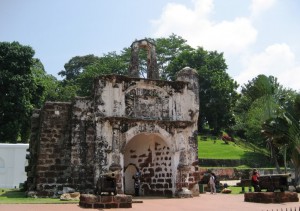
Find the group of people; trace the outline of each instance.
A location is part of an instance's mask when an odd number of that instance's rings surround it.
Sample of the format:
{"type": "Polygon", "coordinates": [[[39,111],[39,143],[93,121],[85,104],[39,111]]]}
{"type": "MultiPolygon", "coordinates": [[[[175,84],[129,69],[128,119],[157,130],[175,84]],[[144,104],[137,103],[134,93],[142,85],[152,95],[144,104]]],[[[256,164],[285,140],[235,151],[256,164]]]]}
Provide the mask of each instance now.
{"type": "MultiPolygon", "coordinates": [[[[253,169],[251,178],[251,182],[255,192],[260,192],[259,179],[259,172],[256,170],[258,169],[253,169]]],[[[216,194],[217,190],[216,189],[216,182],[217,178],[215,174],[216,173],[212,173],[214,172],[210,173],[209,182],[208,182],[210,189],[210,193],[212,194],[216,194]]],[[[134,182],[135,196],[139,196],[140,182],[141,173],[140,172],[136,172],[136,174],[132,176],[132,179],[134,179],[134,182]]]]}
{"type": "MultiPolygon", "coordinates": [[[[251,183],[254,189],[254,192],[259,192],[261,191],[259,183],[259,176],[260,176],[258,171],[257,169],[253,169],[251,179],[251,183]]],[[[210,173],[209,183],[208,181],[208,183],[210,188],[210,192],[211,194],[215,194],[216,192],[216,175],[214,173],[210,173]]]]}

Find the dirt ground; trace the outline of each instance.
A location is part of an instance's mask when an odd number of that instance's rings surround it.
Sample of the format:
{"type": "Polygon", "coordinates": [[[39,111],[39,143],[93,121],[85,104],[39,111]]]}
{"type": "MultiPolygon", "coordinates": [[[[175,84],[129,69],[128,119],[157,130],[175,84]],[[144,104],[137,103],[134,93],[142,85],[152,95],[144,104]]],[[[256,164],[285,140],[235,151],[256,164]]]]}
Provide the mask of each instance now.
{"type": "Polygon", "coordinates": [[[142,201],[142,203],[133,203],[132,208],[120,209],[88,209],[79,207],[78,204],[0,204],[0,211],[88,211],[92,210],[117,211],[186,211],[194,211],[198,210],[211,211],[265,211],[298,210],[300,210],[300,202],[293,202],[278,204],[267,204],[244,202],[244,195],[242,194],[237,195],[225,194],[216,194],[214,195],[207,193],[199,195],[199,197],[189,198],[176,198],[168,199],[148,198],[144,198],[132,199],[135,200],[142,201]]]}

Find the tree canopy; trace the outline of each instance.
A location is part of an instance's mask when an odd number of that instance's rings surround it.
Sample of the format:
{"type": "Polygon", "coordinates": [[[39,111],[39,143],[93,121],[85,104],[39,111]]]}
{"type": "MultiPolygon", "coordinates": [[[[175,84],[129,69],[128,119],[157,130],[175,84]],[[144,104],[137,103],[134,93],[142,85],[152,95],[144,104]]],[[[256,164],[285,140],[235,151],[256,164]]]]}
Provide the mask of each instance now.
{"type": "Polygon", "coordinates": [[[173,79],[179,70],[187,66],[196,69],[199,75],[199,85],[200,111],[198,123],[199,131],[203,130],[207,124],[211,130],[212,128],[214,135],[220,133],[222,129],[228,129],[234,122],[233,114],[232,110],[238,98],[238,94],[236,90],[239,85],[226,73],[227,66],[223,57],[223,54],[215,51],[207,51],[200,47],[193,50],[186,50],[181,53],[175,58],[171,62],[166,69],[167,74],[173,79]]]}
{"type": "Polygon", "coordinates": [[[0,88],[1,92],[0,99],[0,138],[1,142],[8,142],[15,143],[19,137],[23,142],[27,141],[29,134],[29,124],[31,112],[35,102],[39,101],[41,87],[35,83],[31,68],[34,63],[33,57],[34,55],[34,50],[28,46],[23,46],[16,42],[9,43],[7,42],[0,42],[0,88]]]}

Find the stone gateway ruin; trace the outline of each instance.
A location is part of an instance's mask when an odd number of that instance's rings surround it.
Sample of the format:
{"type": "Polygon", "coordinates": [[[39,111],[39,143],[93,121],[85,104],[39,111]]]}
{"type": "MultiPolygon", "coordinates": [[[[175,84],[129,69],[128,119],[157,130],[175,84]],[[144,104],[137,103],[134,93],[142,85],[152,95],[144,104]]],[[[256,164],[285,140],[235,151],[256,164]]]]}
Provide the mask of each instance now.
{"type": "Polygon", "coordinates": [[[27,157],[29,165],[26,167],[28,191],[33,191],[40,197],[54,197],[66,187],[72,188],[83,193],[91,193],[95,188],[98,178],[102,175],[115,173],[117,194],[134,195],[134,181],[131,177],[137,172],[141,173],[140,196],[174,196],[184,189],[189,189],[195,194],[199,193],[197,188],[199,179],[198,168],[197,141],[197,122],[199,110],[198,77],[195,70],[187,67],[178,72],[177,81],[168,81],[158,80],[158,72],[156,62],[155,45],[147,40],[140,40],[132,44],[132,55],[129,76],[115,75],[103,75],[94,79],[94,90],[92,96],[86,97],[78,97],[72,102],[46,102],[41,110],[36,110],[33,114],[29,153],[27,157]],[[146,48],[148,52],[148,73],[147,78],[139,78],[138,69],[138,52],[139,48],[146,48]]]}

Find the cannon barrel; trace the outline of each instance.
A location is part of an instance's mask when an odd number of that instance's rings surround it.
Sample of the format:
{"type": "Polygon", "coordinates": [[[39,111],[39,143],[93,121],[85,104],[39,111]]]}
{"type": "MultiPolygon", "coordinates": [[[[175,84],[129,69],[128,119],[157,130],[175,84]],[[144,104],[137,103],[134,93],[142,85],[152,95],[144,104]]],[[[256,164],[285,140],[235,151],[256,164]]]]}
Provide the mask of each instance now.
{"type": "Polygon", "coordinates": [[[102,176],[106,176],[111,178],[115,178],[116,176],[119,172],[120,171],[116,171],[112,172],[109,172],[98,175],[101,177],[102,176]]]}
{"type": "Polygon", "coordinates": [[[259,178],[259,185],[261,189],[267,189],[268,192],[272,192],[277,189],[278,189],[282,192],[288,190],[289,183],[289,179],[291,176],[291,174],[274,174],[270,175],[261,175],[259,178]]]}

